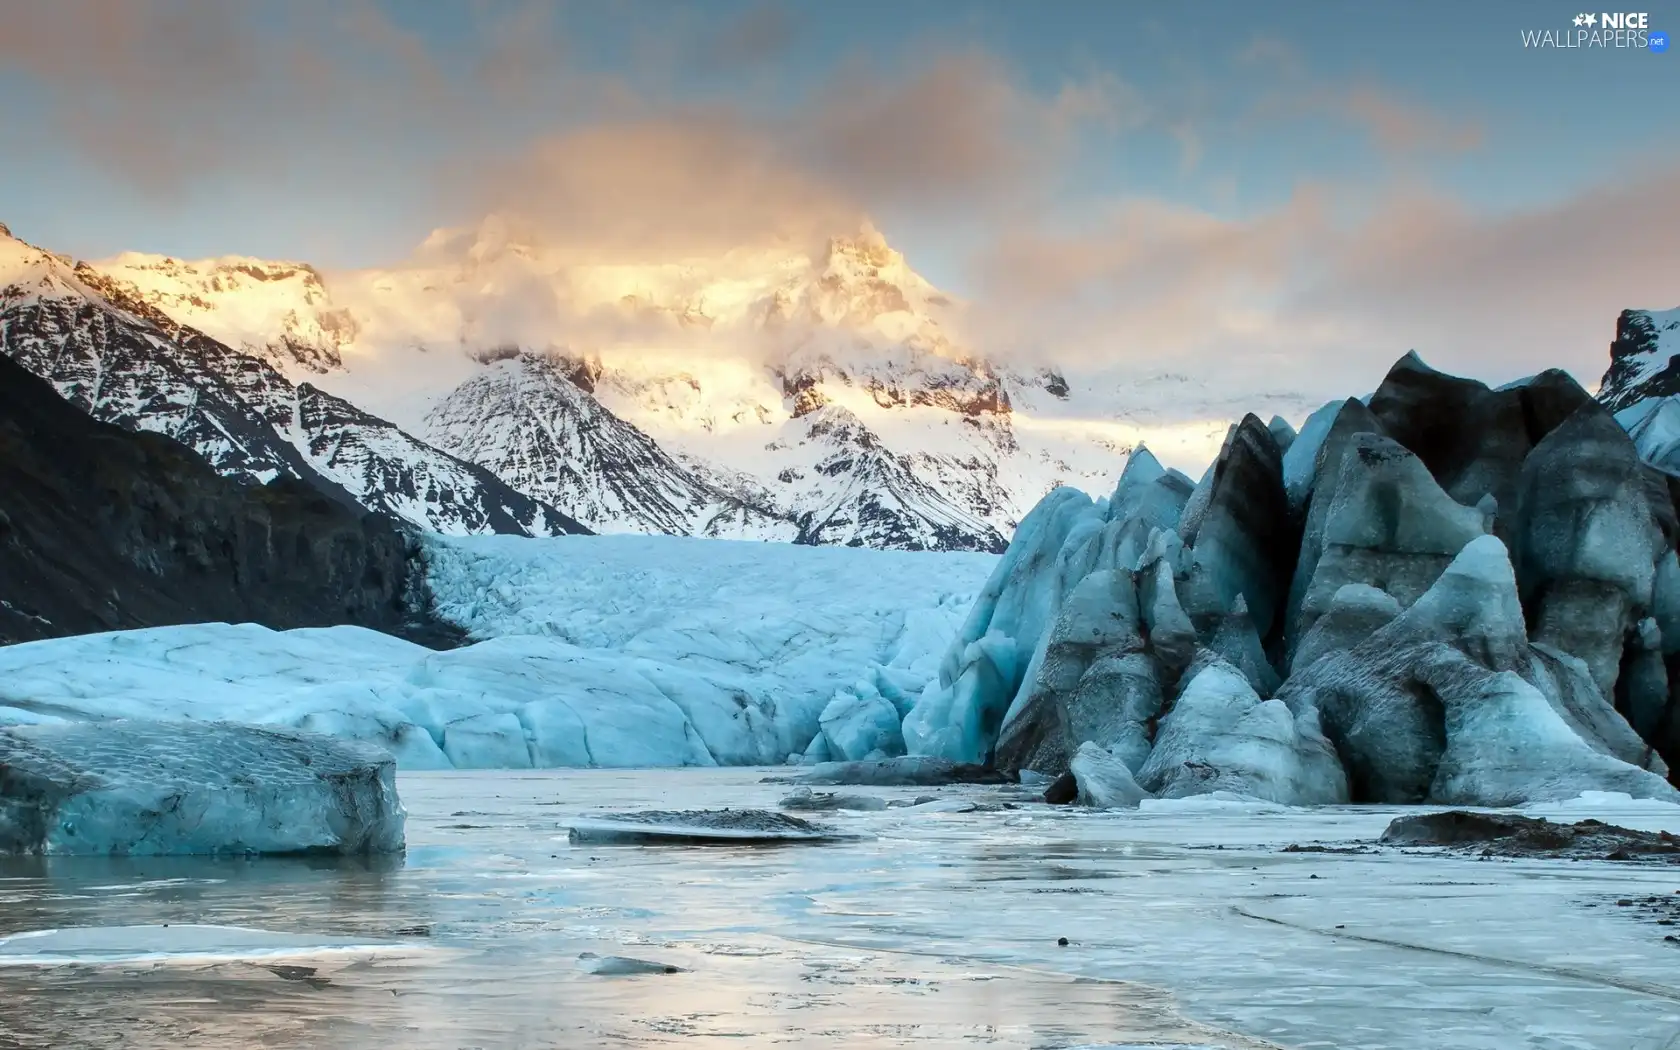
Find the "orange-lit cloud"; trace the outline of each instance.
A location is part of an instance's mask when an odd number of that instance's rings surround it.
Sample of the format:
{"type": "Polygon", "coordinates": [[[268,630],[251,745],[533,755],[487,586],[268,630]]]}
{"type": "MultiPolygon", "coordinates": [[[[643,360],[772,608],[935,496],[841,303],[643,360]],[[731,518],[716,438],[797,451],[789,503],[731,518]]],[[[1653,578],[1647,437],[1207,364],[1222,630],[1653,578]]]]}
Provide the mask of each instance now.
{"type": "MultiPolygon", "coordinates": [[[[484,13],[468,62],[447,63],[373,6],[306,0],[259,35],[249,7],[206,0],[61,0],[10,5],[0,37],[0,69],[30,77],[61,126],[88,155],[144,189],[165,193],[207,169],[261,173],[277,163],[343,163],[346,150],[380,150],[400,126],[436,145],[437,159],[412,174],[436,185],[442,223],[498,211],[575,259],[656,261],[775,242],[807,245],[891,212],[979,228],[969,336],[985,353],[1146,369],[1182,369],[1251,390],[1317,385],[1324,395],[1370,386],[1393,358],[1412,347],[1443,366],[1497,378],[1561,363],[1590,383],[1601,369],[1614,311],[1626,305],[1675,306],[1680,238],[1652,234],[1680,226],[1680,175],[1666,167],[1529,211],[1486,216],[1427,192],[1362,185],[1302,185],[1286,202],[1236,218],[1113,191],[1119,203],[1067,199],[1065,174],[1089,142],[1126,146],[1126,136],[1148,128],[1176,147],[1182,173],[1235,185],[1217,166],[1222,130],[1198,91],[1143,96],[1113,69],[1032,86],[999,58],[974,49],[920,50],[908,69],[851,64],[807,93],[755,109],[682,99],[627,72],[581,73],[551,4],[484,13]],[[516,149],[485,149],[476,127],[512,115],[532,132],[516,149]],[[376,128],[376,134],[322,140],[330,128],[376,128]]],[[[1484,131],[1474,114],[1443,113],[1369,82],[1343,82],[1320,74],[1284,41],[1257,37],[1239,57],[1258,90],[1230,105],[1249,122],[1316,120],[1401,164],[1479,149],[1484,131]]],[[[772,65],[800,38],[795,8],[768,4],[668,45],[682,62],[720,75],[772,65]]],[[[511,332],[605,321],[569,318],[549,289],[512,289],[511,332]]]]}
{"type": "Polygon", "coordinates": [[[1282,206],[1244,220],[1226,219],[1153,201],[1125,202],[1085,229],[1060,235],[1022,230],[1002,240],[984,262],[975,332],[1004,352],[1150,371],[1179,369],[1237,389],[1272,390],[1282,385],[1321,396],[1370,388],[1395,358],[1413,348],[1441,368],[1503,381],[1554,366],[1569,368],[1588,386],[1603,372],[1616,311],[1625,307],[1668,308],[1680,301],[1680,240],[1644,233],[1680,225],[1680,169],[1669,165],[1547,205],[1501,215],[1479,215],[1438,194],[1396,191],[1379,198],[1361,221],[1337,221],[1332,187],[1306,189],[1282,206]]]}

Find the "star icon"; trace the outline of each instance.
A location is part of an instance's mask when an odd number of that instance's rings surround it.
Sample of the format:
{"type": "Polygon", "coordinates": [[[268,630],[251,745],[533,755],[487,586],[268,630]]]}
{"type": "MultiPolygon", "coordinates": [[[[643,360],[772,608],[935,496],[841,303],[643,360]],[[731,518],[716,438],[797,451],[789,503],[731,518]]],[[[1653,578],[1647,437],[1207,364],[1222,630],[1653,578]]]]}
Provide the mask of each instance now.
{"type": "Polygon", "coordinates": [[[1588,13],[1584,15],[1586,26],[1590,28],[1595,27],[1597,20],[1596,14],[1588,13]]]}
{"type": "Polygon", "coordinates": [[[1583,26],[1586,22],[1586,15],[1582,14],[1578,14],[1573,20],[1574,25],[1578,27],[1583,26]]]}

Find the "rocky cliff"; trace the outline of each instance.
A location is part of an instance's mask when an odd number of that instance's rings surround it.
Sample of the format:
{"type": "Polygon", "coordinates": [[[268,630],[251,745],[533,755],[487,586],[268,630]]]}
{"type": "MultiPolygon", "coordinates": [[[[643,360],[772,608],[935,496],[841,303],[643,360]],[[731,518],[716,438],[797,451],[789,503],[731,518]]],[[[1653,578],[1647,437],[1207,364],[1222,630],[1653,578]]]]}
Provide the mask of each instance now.
{"type": "Polygon", "coordinates": [[[426,599],[410,535],[383,518],[291,477],[260,486],[222,477],[190,449],[167,437],[99,422],[60,397],[54,387],[0,354],[0,644],[89,632],[208,621],[255,622],[276,628],[354,624],[398,634],[441,648],[454,644],[461,634],[424,611],[426,599]]]}

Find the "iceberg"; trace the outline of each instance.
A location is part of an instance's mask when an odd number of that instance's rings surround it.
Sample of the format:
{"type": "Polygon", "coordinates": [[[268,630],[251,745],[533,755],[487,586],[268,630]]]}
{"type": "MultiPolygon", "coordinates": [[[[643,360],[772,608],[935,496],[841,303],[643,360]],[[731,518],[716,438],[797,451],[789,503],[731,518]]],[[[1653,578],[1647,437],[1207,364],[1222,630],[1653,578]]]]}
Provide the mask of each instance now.
{"type": "Polygon", "coordinates": [[[404,849],[404,811],[395,788],[395,760],[382,749],[295,730],[222,723],[123,722],[50,724],[0,729],[0,854],[120,855],[321,854],[393,853],[404,849]]]}
{"type": "Polygon", "coordinates": [[[654,811],[603,814],[574,818],[569,829],[569,839],[575,843],[639,845],[651,844],[738,845],[830,842],[857,837],[844,834],[826,826],[772,811],[726,809],[715,811],[654,811]]]}

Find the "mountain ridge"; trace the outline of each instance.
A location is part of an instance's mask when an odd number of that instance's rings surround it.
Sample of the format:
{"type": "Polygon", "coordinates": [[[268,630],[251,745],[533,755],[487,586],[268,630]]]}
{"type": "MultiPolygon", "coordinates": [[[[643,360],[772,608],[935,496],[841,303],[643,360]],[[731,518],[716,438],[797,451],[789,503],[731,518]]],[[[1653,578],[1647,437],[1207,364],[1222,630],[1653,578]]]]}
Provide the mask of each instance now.
{"type": "Polygon", "coordinates": [[[20,242],[7,233],[0,246],[0,351],[51,383],[61,396],[96,418],[128,429],[160,432],[185,443],[223,475],[262,485],[284,476],[299,479],[341,503],[364,508],[426,530],[457,534],[489,531],[551,536],[587,530],[564,514],[515,491],[482,468],[433,449],[389,423],[308,383],[293,384],[263,359],[238,351],[174,318],[98,270],[20,242]]]}
{"type": "Polygon", "coordinates": [[[1610,346],[1610,363],[1600,384],[1598,400],[1613,412],[1620,412],[1646,399],[1680,394],[1680,321],[1680,307],[1667,311],[1626,309],[1618,316],[1615,337],[1610,346]]]}
{"type": "Polygon", "coordinates": [[[438,232],[404,267],[329,278],[306,264],[228,256],[196,263],[131,252],[89,267],[109,291],[262,360],[292,382],[335,394],[494,474],[530,498],[556,503],[594,529],[997,551],[1025,508],[1057,483],[1089,483],[1118,468],[1131,444],[1107,436],[1066,438],[1080,423],[1042,425],[1023,442],[1016,403],[1024,390],[1059,408],[1069,402],[1069,384],[1054,369],[1008,373],[963,350],[950,319],[961,303],[927,283],[873,228],[835,238],[814,255],[744,248],[723,258],[641,266],[567,264],[491,219],[474,227],[438,232]],[[519,451],[508,447],[510,423],[471,405],[485,396],[509,410],[510,370],[529,397],[519,451]],[[601,458],[612,448],[659,475],[635,482],[601,458]],[[564,447],[599,469],[560,470],[564,447]],[[550,418],[532,419],[531,406],[543,405],[550,418]]]}

